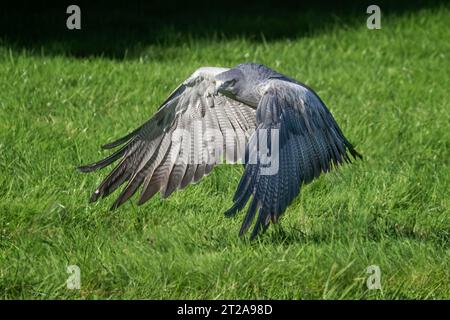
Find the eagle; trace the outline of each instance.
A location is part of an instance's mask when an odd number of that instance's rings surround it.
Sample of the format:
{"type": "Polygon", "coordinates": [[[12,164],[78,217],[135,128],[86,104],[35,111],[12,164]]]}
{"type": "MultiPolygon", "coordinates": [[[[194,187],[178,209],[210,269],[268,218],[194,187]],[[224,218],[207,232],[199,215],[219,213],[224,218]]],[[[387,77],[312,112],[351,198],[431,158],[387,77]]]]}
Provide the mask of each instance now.
{"type": "Polygon", "coordinates": [[[347,139],[320,97],[308,86],[271,69],[265,65],[254,63],[242,63],[233,68],[211,67],[200,67],[173,91],[150,119],[127,135],[113,142],[103,145],[102,149],[116,149],[109,156],[97,162],[78,167],[81,172],[91,172],[105,167],[119,161],[92,194],[90,201],[94,202],[109,195],[121,186],[125,184],[110,209],[116,209],[140,189],[138,204],[143,204],[159,192],[162,198],[166,198],[178,189],[182,189],[209,174],[216,165],[223,163],[241,163],[245,168],[233,198],[233,205],[225,212],[225,216],[233,216],[249,204],[239,232],[240,236],[244,235],[252,225],[251,240],[266,230],[271,223],[276,224],[286,209],[299,193],[302,185],[309,183],[320,175],[342,164],[362,157],[347,139]]]}

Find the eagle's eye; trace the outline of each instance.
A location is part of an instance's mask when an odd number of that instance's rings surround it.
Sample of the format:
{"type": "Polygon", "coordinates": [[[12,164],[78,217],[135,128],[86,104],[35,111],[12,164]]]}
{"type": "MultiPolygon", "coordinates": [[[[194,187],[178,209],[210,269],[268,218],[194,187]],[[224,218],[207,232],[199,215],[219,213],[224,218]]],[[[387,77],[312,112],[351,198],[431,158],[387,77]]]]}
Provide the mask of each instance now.
{"type": "Polygon", "coordinates": [[[236,79],[231,79],[227,81],[226,80],[225,85],[226,87],[230,87],[234,85],[236,83],[236,79]]]}

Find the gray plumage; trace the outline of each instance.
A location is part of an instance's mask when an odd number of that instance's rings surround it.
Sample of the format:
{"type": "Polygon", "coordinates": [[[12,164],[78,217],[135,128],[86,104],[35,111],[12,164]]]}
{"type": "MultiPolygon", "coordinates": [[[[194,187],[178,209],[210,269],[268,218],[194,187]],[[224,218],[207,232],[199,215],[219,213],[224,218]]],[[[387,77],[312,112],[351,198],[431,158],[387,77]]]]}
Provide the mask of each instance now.
{"type": "Polygon", "coordinates": [[[165,198],[175,191],[199,180],[210,172],[223,157],[229,163],[244,162],[245,169],[234,196],[234,204],[225,214],[230,217],[250,203],[239,234],[243,235],[249,228],[256,217],[256,222],[251,235],[251,239],[269,226],[270,222],[276,223],[292,201],[299,193],[301,185],[310,182],[322,172],[327,172],[334,166],[351,161],[348,153],[355,158],[360,156],[345,137],[326,106],[312,89],[263,65],[246,62],[231,69],[219,68],[200,68],[178,87],[165,101],[154,116],[140,127],[124,137],[103,146],[106,150],[124,145],[110,156],[98,162],[78,168],[83,172],[90,172],[107,166],[120,159],[119,163],[104,180],[91,197],[91,202],[106,196],[125,183],[127,183],[112,206],[113,210],[127,200],[142,186],[138,202],[142,204],[158,192],[165,198]],[[276,173],[264,174],[266,165],[260,155],[262,145],[267,145],[267,152],[278,159],[276,173]],[[278,139],[269,139],[275,135],[278,139]]]}

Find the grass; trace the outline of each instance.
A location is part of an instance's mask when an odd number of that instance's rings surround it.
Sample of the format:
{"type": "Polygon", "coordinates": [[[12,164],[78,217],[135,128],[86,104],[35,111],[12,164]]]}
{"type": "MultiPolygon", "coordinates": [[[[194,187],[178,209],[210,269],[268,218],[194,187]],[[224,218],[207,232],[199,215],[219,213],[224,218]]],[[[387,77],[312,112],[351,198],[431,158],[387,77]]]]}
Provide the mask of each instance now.
{"type": "Polygon", "coordinates": [[[137,55],[124,59],[96,56],[77,58],[67,54],[46,55],[45,50],[19,50],[7,41],[0,42],[0,298],[58,299],[137,298],[236,299],[240,298],[301,299],[449,299],[449,241],[450,225],[449,198],[450,178],[449,153],[450,147],[449,10],[445,6],[394,16],[383,17],[381,30],[369,31],[364,24],[348,26],[343,21],[318,34],[294,38],[254,41],[246,37],[190,38],[184,42],[171,44],[154,43],[143,47],[137,55]],[[348,137],[365,157],[363,161],[326,175],[305,187],[282,219],[283,231],[273,227],[255,242],[236,237],[243,214],[229,220],[221,214],[229,207],[242,170],[240,166],[220,166],[198,184],[176,193],[164,202],[157,196],[143,206],[136,206],[136,197],[116,211],[109,212],[112,198],[88,205],[89,195],[107,172],[85,175],[76,172],[75,166],[104,157],[99,145],[126,133],[150,117],[171,90],[198,67],[206,65],[232,66],[243,61],[260,62],[312,86],[327,104],[348,137]],[[367,269],[371,264],[380,266],[382,290],[369,290],[366,285],[367,269]],[[66,267],[75,264],[81,268],[81,290],[68,290],[66,267]]]}

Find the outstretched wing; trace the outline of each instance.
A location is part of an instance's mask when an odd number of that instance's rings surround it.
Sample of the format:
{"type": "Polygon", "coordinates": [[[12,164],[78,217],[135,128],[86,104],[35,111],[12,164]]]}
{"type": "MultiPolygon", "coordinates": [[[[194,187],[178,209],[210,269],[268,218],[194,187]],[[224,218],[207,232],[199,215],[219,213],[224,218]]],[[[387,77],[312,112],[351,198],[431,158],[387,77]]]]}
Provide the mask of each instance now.
{"type": "Polygon", "coordinates": [[[211,171],[215,164],[225,157],[228,162],[236,162],[243,157],[248,139],[256,127],[255,110],[245,105],[215,93],[214,75],[227,70],[223,68],[200,68],[177,88],[167,99],[152,118],[131,133],[111,143],[104,145],[103,148],[110,149],[123,145],[120,149],[101,161],[77,168],[83,172],[90,172],[107,166],[120,159],[119,163],[102,182],[91,196],[91,202],[101,197],[106,197],[127,181],[127,184],[113,204],[112,209],[117,208],[134,194],[142,184],[142,189],[138,203],[142,204],[159,191],[163,199],[179,188],[183,188],[192,182],[196,182],[211,171]]]}
{"type": "Polygon", "coordinates": [[[257,211],[258,217],[250,238],[254,238],[261,230],[265,231],[270,222],[276,223],[287,207],[298,194],[302,185],[310,182],[322,172],[328,172],[332,166],[336,166],[346,162],[351,162],[348,152],[355,158],[361,156],[344,136],[330,112],[316,94],[308,88],[302,85],[288,81],[278,80],[271,80],[267,86],[258,106],[256,114],[257,124],[257,129],[250,139],[247,149],[245,170],[234,196],[234,204],[225,214],[232,215],[243,208],[252,196],[250,204],[240,230],[240,235],[244,234],[252,223],[257,211]]]}

